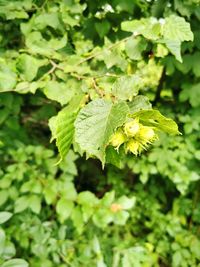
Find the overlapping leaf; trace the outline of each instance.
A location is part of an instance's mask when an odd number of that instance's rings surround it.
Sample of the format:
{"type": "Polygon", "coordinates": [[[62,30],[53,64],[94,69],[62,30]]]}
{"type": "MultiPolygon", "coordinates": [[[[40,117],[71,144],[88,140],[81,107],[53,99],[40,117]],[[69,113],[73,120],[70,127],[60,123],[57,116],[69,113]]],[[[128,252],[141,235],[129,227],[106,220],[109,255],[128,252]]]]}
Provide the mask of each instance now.
{"type": "Polygon", "coordinates": [[[114,104],[112,102],[101,99],[98,99],[91,102],[85,107],[81,110],[76,120],[75,125],[75,140],[79,145],[82,151],[86,152],[87,157],[96,157],[100,159],[103,165],[105,162],[105,150],[110,138],[113,133],[115,129],[123,124],[129,111],[128,105],[124,102],[121,102],[114,104]]]}
{"type": "Polygon", "coordinates": [[[56,144],[58,148],[60,154],[61,160],[63,159],[68,152],[70,148],[73,139],[74,133],[74,123],[81,104],[83,100],[83,96],[84,95],[80,94],[79,95],[75,95],[75,96],[69,105],[59,112],[57,116],[50,120],[50,125],[53,137],[52,139],[56,139],[56,144]]]}
{"type": "Polygon", "coordinates": [[[134,117],[139,117],[140,120],[142,124],[149,126],[153,126],[157,128],[157,129],[167,133],[168,134],[172,134],[177,135],[175,134],[180,134],[178,127],[175,121],[162,115],[158,110],[153,110],[153,109],[151,110],[142,110],[137,112],[132,115],[134,117]]]}

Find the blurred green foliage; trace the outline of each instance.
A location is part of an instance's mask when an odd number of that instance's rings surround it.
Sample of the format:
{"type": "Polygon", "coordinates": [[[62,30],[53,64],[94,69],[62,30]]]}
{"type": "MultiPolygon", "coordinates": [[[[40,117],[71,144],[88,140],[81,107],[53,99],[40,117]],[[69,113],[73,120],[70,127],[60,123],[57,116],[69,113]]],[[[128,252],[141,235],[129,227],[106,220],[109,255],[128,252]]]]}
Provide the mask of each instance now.
{"type": "Polygon", "coordinates": [[[200,126],[200,29],[200,1],[178,0],[169,1],[119,0],[104,1],[52,0],[0,0],[0,163],[0,267],[87,267],[200,267],[200,180],[199,162],[200,158],[199,132],[200,126]],[[157,126],[165,130],[151,148],[137,157],[123,153],[121,147],[118,154],[111,146],[101,148],[102,154],[98,154],[97,144],[105,145],[111,131],[104,133],[103,140],[98,138],[105,123],[105,117],[100,116],[102,127],[92,117],[93,127],[89,124],[88,141],[84,141],[85,127],[82,135],[77,135],[77,130],[83,126],[81,116],[87,108],[93,114],[105,115],[96,104],[108,103],[107,100],[119,101],[120,105],[111,113],[110,124],[115,120],[116,126],[128,109],[133,116],[142,109],[144,114],[154,114],[149,119],[143,117],[145,123],[156,123],[155,118],[157,111],[152,111],[152,107],[177,122],[182,135],[169,137],[166,132],[174,131],[170,119],[170,124],[160,122],[157,126]],[[96,158],[107,161],[104,170],[96,158]],[[85,152],[90,159],[86,161],[81,155],[85,152]]]}

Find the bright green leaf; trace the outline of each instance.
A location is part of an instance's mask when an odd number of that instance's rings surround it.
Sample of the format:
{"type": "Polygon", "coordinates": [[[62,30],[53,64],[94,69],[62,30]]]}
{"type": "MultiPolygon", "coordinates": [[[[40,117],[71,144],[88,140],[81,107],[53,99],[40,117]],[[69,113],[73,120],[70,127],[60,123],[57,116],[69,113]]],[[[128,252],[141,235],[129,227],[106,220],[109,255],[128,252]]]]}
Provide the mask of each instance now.
{"type": "Polygon", "coordinates": [[[63,197],[63,198],[60,199],[57,203],[56,207],[56,211],[60,218],[61,222],[65,222],[63,221],[66,220],[71,214],[73,210],[74,206],[74,205],[73,201],[67,199],[63,197]]]}
{"type": "Polygon", "coordinates": [[[166,40],[165,42],[166,46],[169,50],[175,57],[178,61],[182,63],[181,50],[181,42],[178,40],[166,40]]]}
{"type": "Polygon", "coordinates": [[[128,103],[130,109],[130,113],[134,113],[141,110],[147,110],[152,109],[152,106],[150,102],[149,101],[148,97],[141,95],[137,95],[139,96],[134,97],[132,101],[128,103]]]}
{"type": "Polygon", "coordinates": [[[98,35],[99,33],[100,38],[103,38],[109,31],[111,26],[109,21],[105,20],[104,20],[100,22],[96,22],[95,24],[95,28],[96,28],[98,35]]]}
{"type": "Polygon", "coordinates": [[[0,92],[11,91],[13,90],[15,85],[17,81],[17,76],[15,72],[14,73],[12,69],[3,62],[3,64],[0,60],[0,92]]]}
{"type": "Polygon", "coordinates": [[[123,209],[128,210],[132,208],[133,207],[134,207],[136,200],[136,198],[135,197],[129,198],[127,196],[123,196],[119,198],[117,202],[118,203],[122,206],[123,209]]]}
{"type": "Polygon", "coordinates": [[[29,204],[27,196],[23,196],[18,198],[17,199],[15,203],[15,213],[21,212],[28,208],[29,204]]]}
{"type": "Polygon", "coordinates": [[[138,38],[132,38],[127,41],[125,45],[125,50],[129,58],[133,60],[141,60],[142,58],[142,52],[146,49],[147,45],[147,41],[146,41],[140,37],[136,37],[138,38]]]}
{"type": "Polygon", "coordinates": [[[126,21],[122,22],[121,26],[122,30],[132,32],[135,34],[133,35],[142,35],[147,39],[157,40],[159,38],[161,31],[161,26],[159,22],[158,22],[156,18],[143,18],[139,20],[126,21]]]}
{"type": "Polygon", "coordinates": [[[102,99],[98,99],[91,102],[81,110],[76,120],[75,125],[75,140],[79,145],[82,151],[86,153],[88,158],[94,156],[100,159],[104,166],[105,160],[105,150],[111,136],[114,133],[115,129],[123,124],[129,111],[127,104],[125,102],[121,102],[114,104],[111,102],[102,99]]]}
{"type": "Polygon", "coordinates": [[[19,73],[23,75],[25,80],[29,81],[29,82],[33,80],[36,76],[38,72],[38,69],[42,66],[46,64],[47,64],[48,61],[46,60],[40,60],[32,56],[25,54],[21,54],[18,59],[17,63],[17,67],[19,71],[19,73]]]}
{"type": "Polygon", "coordinates": [[[25,260],[21,259],[12,259],[10,260],[9,260],[4,263],[3,263],[2,267],[28,267],[29,265],[25,260]]]}
{"type": "Polygon", "coordinates": [[[74,88],[69,88],[68,89],[67,84],[55,81],[51,81],[47,82],[43,90],[44,93],[49,99],[54,100],[58,102],[62,105],[66,104],[71,100],[74,95],[74,88]]]}
{"type": "Polygon", "coordinates": [[[0,228],[0,256],[1,256],[4,250],[6,238],[4,230],[0,228]]]}
{"type": "Polygon", "coordinates": [[[51,125],[52,128],[53,126],[56,130],[55,132],[56,144],[58,148],[61,158],[61,160],[65,157],[69,150],[73,139],[74,133],[74,123],[81,105],[84,100],[84,96],[80,93],[79,95],[75,95],[75,96],[68,106],[59,112],[57,116],[54,120],[55,126],[51,125]]]}
{"type": "Polygon", "coordinates": [[[151,126],[155,127],[159,130],[160,130],[169,134],[180,134],[179,130],[178,132],[178,127],[176,123],[171,119],[164,116],[157,110],[141,110],[143,111],[139,111],[133,114],[133,117],[139,117],[140,122],[145,125],[147,126],[151,126]]]}
{"type": "Polygon", "coordinates": [[[89,206],[94,206],[98,204],[98,199],[94,194],[89,191],[85,191],[80,193],[79,194],[77,200],[78,203],[82,205],[89,206]]]}
{"type": "Polygon", "coordinates": [[[8,220],[12,217],[12,213],[4,211],[3,211],[1,212],[0,213],[0,224],[1,224],[7,221],[8,220]]]}
{"type": "Polygon", "coordinates": [[[32,211],[33,212],[37,214],[39,214],[41,210],[41,197],[38,195],[34,195],[30,196],[30,197],[28,201],[29,203],[29,207],[32,211]]]}
{"type": "Polygon", "coordinates": [[[190,28],[190,24],[187,22],[186,22],[184,18],[175,15],[171,15],[165,19],[165,22],[163,26],[163,33],[164,39],[173,41],[177,41],[181,42],[186,41],[193,41],[193,34],[190,28]]]}
{"type": "Polygon", "coordinates": [[[139,88],[138,85],[140,80],[138,76],[134,75],[130,76],[123,76],[117,79],[112,88],[112,94],[120,100],[127,100],[131,101],[133,97],[137,95],[138,93],[139,88]]]}

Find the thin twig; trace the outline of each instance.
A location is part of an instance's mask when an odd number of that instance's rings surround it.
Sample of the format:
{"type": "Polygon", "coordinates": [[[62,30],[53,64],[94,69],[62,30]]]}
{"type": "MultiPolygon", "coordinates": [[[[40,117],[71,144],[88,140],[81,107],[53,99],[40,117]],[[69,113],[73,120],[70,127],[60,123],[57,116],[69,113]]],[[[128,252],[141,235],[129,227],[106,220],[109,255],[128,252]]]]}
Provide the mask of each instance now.
{"type": "Polygon", "coordinates": [[[93,79],[93,86],[95,90],[100,97],[103,97],[104,95],[104,94],[101,89],[100,89],[96,83],[96,81],[94,77],[93,79]]]}
{"type": "MultiPolygon", "coordinates": [[[[80,75],[74,72],[69,72],[69,75],[74,77],[78,79],[78,80],[85,79],[99,79],[105,77],[107,77],[120,78],[121,76],[114,74],[106,72],[108,73],[105,73],[94,76],[92,76],[80,75]]],[[[59,69],[63,71],[64,71],[64,68],[55,63],[53,60],[50,60],[51,65],[54,66],[44,75],[48,75],[54,72],[56,70],[54,69],[59,69]]]]}

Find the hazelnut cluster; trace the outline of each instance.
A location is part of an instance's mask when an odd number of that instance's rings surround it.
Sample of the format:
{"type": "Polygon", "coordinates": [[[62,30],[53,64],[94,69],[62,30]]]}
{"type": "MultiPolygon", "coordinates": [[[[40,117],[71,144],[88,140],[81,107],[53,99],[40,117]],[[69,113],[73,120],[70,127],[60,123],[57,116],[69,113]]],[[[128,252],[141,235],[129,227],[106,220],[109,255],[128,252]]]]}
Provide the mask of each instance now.
{"type": "Polygon", "coordinates": [[[149,144],[150,144],[158,138],[158,137],[153,128],[149,126],[145,126],[139,122],[139,118],[134,118],[136,119],[132,119],[124,124],[124,126],[120,127],[112,136],[110,140],[110,144],[118,151],[119,147],[123,144],[124,144],[125,151],[126,153],[130,152],[137,156],[137,155],[141,153],[142,150],[146,150],[147,149],[149,144]]]}

